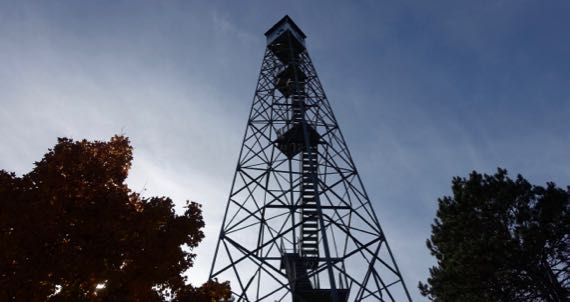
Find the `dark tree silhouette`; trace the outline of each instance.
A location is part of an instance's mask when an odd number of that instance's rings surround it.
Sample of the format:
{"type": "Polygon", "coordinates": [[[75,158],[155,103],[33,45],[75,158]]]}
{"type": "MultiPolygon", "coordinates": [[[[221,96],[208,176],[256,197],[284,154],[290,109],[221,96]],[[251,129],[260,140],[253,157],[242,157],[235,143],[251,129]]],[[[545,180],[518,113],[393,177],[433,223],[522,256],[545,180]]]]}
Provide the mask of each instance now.
{"type": "Polygon", "coordinates": [[[452,182],[453,196],[447,196],[439,199],[439,207],[435,221],[432,227],[432,236],[427,242],[428,248],[437,259],[437,265],[430,269],[430,277],[425,284],[420,283],[419,287],[423,295],[434,301],[570,301],[570,197],[568,192],[559,188],[553,183],[547,183],[546,187],[532,185],[520,175],[514,180],[509,178],[506,170],[501,169],[494,175],[482,175],[473,171],[468,178],[454,178],[452,182]]]}
{"type": "Polygon", "coordinates": [[[14,173],[0,172],[0,290],[0,301],[167,301],[224,301],[230,297],[229,284],[211,281],[197,288],[188,284],[182,274],[193,265],[194,255],[192,251],[204,237],[202,230],[204,224],[199,203],[187,202],[185,212],[181,215],[175,214],[173,201],[165,197],[144,198],[130,190],[125,183],[132,159],[132,149],[127,138],[115,135],[109,142],[74,141],[69,139],[60,139],[54,149],[49,151],[30,173],[17,178],[14,173]]]}

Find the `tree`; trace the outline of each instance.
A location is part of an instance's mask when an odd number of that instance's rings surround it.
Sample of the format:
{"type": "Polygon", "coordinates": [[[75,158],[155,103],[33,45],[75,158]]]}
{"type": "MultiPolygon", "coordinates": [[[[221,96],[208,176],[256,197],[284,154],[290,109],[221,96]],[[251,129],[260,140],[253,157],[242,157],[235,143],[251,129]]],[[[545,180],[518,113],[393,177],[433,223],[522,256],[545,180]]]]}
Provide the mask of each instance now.
{"type": "Polygon", "coordinates": [[[422,294],[434,301],[570,301],[570,194],[553,183],[547,183],[546,187],[532,185],[519,174],[514,180],[507,177],[507,170],[499,169],[495,175],[482,175],[474,171],[466,178],[455,177],[452,182],[453,196],[446,196],[438,200],[439,208],[433,225],[431,238],[427,242],[427,246],[437,260],[437,266],[430,268],[430,276],[426,284],[419,285],[422,294]]]}
{"type": "Polygon", "coordinates": [[[198,288],[189,285],[181,274],[192,266],[195,255],[192,251],[204,237],[202,230],[204,224],[199,203],[187,202],[184,214],[176,215],[172,200],[165,197],[145,198],[131,191],[125,183],[132,160],[132,149],[127,138],[115,135],[109,142],[74,141],[64,138],[37,163],[31,172],[20,177],[2,170],[0,172],[0,281],[0,301],[202,301],[207,302],[228,300],[230,295],[229,284],[210,281],[198,288]]]}

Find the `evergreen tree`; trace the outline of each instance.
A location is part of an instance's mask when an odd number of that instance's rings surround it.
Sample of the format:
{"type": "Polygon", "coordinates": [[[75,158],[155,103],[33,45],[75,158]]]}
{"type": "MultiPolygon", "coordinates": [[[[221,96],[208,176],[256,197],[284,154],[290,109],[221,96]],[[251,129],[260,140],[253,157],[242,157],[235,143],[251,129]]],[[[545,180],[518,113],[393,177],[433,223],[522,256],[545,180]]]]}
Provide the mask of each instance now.
{"type": "Polygon", "coordinates": [[[437,259],[437,265],[430,269],[430,276],[426,284],[419,285],[422,294],[435,301],[570,301],[570,194],[553,183],[547,183],[546,187],[532,185],[520,175],[513,180],[508,177],[506,170],[501,169],[494,175],[482,175],[473,171],[468,178],[454,178],[452,182],[453,196],[446,196],[438,200],[439,208],[433,225],[431,238],[427,242],[428,248],[437,259]]]}

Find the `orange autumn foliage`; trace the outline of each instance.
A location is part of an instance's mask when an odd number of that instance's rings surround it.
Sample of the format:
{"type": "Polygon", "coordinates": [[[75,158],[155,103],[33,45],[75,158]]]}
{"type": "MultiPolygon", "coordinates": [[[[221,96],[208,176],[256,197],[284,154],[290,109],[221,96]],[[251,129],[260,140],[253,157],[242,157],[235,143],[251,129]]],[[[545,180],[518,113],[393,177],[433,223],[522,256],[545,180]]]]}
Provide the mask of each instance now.
{"type": "Polygon", "coordinates": [[[204,226],[200,205],[194,202],[187,202],[185,212],[180,215],[175,214],[173,201],[166,197],[145,198],[131,191],[125,183],[132,160],[132,148],[127,137],[115,136],[108,142],[75,141],[64,138],[38,162],[30,173],[20,177],[0,169],[0,301],[198,301],[211,302],[228,300],[230,296],[229,284],[211,281],[200,287],[189,285],[182,273],[192,267],[195,255],[192,251],[204,237],[202,230],[204,226]]]}

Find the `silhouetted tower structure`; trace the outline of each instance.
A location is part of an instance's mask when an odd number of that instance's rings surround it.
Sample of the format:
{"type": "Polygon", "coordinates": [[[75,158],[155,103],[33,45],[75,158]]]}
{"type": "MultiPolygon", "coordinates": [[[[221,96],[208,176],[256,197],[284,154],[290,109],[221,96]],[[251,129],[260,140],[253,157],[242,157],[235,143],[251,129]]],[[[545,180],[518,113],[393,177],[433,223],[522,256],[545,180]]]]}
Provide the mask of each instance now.
{"type": "Polygon", "coordinates": [[[267,45],[247,126],[209,278],[231,281],[234,300],[241,301],[345,302],[350,301],[411,301],[410,297],[354,164],[305,46],[305,33],[287,15],[265,33],[267,45]]]}

